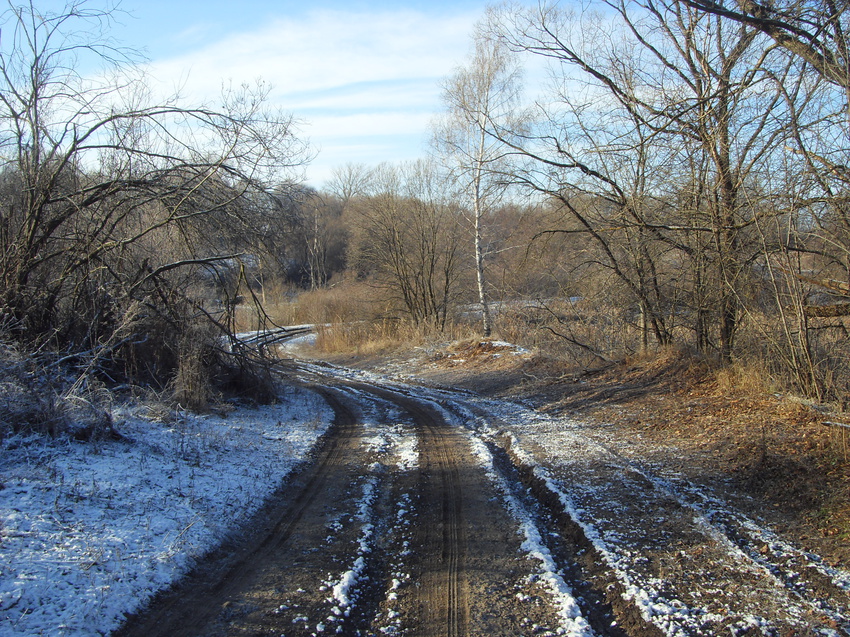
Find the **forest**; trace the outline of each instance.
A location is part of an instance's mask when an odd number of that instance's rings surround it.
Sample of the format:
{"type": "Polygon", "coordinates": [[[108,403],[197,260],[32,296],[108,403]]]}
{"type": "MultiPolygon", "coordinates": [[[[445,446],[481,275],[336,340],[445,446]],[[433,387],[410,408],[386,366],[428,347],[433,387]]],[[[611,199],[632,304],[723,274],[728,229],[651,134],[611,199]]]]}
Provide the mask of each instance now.
{"type": "Polygon", "coordinates": [[[757,370],[781,389],[844,406],[850,387],[847,318],[850,314],[850,81],[845,4],[826,1],[599,0],[585,4],[493,5],[477,24],[471,56],[443,81],[443,111],[434,115],[428,156],[409,164],[342,165],[320,190],[304,185],[299,176],[313,152],[297,133],[293,115],[270,108],[264,82],[226,87],[217,106],[153,99],[134,53],[109,38],[111,10],[75,0],[53,15],[12,3],[3,15],[0,81],[0,335],[5,346],[4,385],[54,383],[49,374],[69,373],[78,389],[106,385],[155,387],[185,406],[201,408],[223,390],[262,401],[271,391],[256,357],[233,336],[241,330],[308,322],[364,339],[392,333],[447,338],[464,331],[546,349],[579,369],[671,348],[723,364],[757,370]]]}

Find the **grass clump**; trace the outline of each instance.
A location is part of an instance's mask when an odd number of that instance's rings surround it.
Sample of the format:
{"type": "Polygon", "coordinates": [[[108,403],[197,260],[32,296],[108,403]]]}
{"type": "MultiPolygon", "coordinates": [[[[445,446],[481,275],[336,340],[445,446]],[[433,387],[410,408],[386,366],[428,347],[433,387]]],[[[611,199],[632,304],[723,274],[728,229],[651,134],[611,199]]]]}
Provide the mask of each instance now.
{"type": "Polygon", "coordinates": [[[116,436],[109,408],[109,394],[95,379],[79,379],[75,382],[67,375],[60,373],[61,369],[54,358],[23,353],[14,346],[3,343],[0,347],[0,436],[7,437],[19,434],[37,434],[55,437],[66,436],[81,440],[90,440],[116,436]]]}

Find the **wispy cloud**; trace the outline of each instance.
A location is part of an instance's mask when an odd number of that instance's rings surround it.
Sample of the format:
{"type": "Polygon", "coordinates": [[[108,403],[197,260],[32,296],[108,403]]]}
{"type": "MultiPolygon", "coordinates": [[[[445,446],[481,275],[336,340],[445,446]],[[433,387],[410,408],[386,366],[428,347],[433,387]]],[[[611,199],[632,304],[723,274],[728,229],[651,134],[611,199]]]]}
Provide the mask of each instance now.
{"type": "MultiPolygon", "coordinates": [[[[149,71],[166,92],[179,86],[190,100],[213,101],[220,93],[222,84],[252,82],[259,77],[273,85],[272,100],[308,123],[307,132],[322,150],[309,174],[312,182],[322,182],[333,165],[358,160],[352,156],[354,148],[363,152],[364,161],[371,161],[382,152],[387,160],[411,157],[411,138],[425,138],[429,117],[439,106],[439,81],[461,63],[469,47],[469,33],[480,14],[471,12],[439,16],[405,9],[372,13],[316,9],[300,18],[277,18],[257,30],[232,34],[207,43],[180,57],[152,61],[149,71]]],[[[186,38],[202,33],[203,26],[187,28],[186,38]]]]}
{"type": "Polygon", "coordinates": [[[383,81],[365,82],[303,93],[281,93],[280,100],[286,100],[294,111],[316,114],[353,113],[366,111],[375,112],[402,110],[431,110],[438,88],[435,92],[436,82],[426,78],[425,80],[415,79],[407,81],[383,81]]]}

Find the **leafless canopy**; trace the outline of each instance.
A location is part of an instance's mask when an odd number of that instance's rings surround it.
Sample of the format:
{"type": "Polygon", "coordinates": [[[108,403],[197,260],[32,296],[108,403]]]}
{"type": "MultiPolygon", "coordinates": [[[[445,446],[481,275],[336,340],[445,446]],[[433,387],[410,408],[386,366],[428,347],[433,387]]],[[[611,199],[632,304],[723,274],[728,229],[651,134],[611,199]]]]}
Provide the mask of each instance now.
{"type": "Polygon", "coordinates": [[[57,12],[42,11],[35,1],[21,5],[11,0],[1,16],[0,85],[0,309],[6,329],[27,341],[96,346],[115,341],[121,329],[155,315],[176,325],[186,314],[176,311],[179,297],[203,314],[197,292],[206,283],[240,271],[236,264],[252,243],[247,237],[266,226],[281,210],[282,184],[290,183],[307,157],[290,115],[269,110],[265,104],[270,88],[262,83],[224,88],[219,106],[185,106],[178,97],[161,98],[148,86],[139,56],[111,41],[107,32],[117,10],[96,8],[84,0],[70,0],[57,12]]]}

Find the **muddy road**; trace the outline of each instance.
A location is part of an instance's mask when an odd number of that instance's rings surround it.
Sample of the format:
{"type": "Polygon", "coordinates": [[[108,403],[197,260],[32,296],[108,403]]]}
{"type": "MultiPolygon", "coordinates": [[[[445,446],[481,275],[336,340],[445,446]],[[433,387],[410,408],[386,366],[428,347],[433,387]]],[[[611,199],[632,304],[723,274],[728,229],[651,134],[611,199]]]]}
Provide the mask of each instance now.
{"type": "Polygon", "coordinates": [[[334,424],[313,455],[236,538],[207,559],[178,587],[158,597],[145,613],[130,618],[117,636],[238,635],[630,635],[850,635],[850,575],[825,566],[817,557],[795,549],[712,493],[629,458],[602,432],[568,421],[553,420],[519,404],[487,400],[469,393],[411,385],[327,366],[300,364],[291,372],[323,394],[336,412],[334,424]]]}

